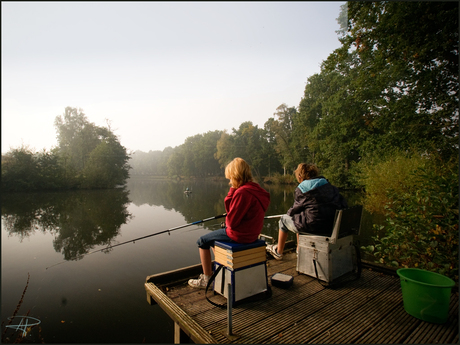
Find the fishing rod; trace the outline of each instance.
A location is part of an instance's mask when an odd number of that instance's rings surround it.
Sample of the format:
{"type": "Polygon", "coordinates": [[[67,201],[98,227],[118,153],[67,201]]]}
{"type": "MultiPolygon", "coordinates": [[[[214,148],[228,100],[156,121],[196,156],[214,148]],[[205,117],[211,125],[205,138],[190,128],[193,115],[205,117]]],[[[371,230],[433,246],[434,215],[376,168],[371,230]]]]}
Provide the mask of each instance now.
{"type": "MultiPolygon", "coordinates": [[[[181,229],[186,227],[203,223],[208,221],[226,217],[227,215],[225,212],[224,214],[204,219],[194,222],[182,225],[168,229],[155,233],[147,235],[133,239],[113,245],[110,245],[104,248],[85,254],[87,256],[99,252],[107,251],[116,247],[129,243],[134,243],[137,241],[165,233],[169,233],[176,230],[181,229]]],[[[281,217],[283,215],[274,215],[272,216],[267,216],[263,218],[266,219],[281,217]]],[[[56,266],[67,261],[63,261],[56,264],[45,268],[47,269],[56,266]]]]}
{"type": "MultiPolygon", "coordinates": [[[[134,243],[137,241],[147,238],[155,236],[160,234],[167,233],[169,234],[170,232],[190,226],[200,224],[211,220],[218,219],[223,217],[227,217],[225,212],[224,214],[204,219],[191,223],[190,223],[175,227],[155,233],[147,235],[130,240],[113,245],[110,245],[105,248],[101,249],[85,254],[85,256],[86,256],[99,252],[107,251],[115,247],[123,245],[129,243],[134,243]]],[[[67,261],[63,261],[61,262],[56,264],[45,268],[47,269],[56,266],[67,261]]]]}

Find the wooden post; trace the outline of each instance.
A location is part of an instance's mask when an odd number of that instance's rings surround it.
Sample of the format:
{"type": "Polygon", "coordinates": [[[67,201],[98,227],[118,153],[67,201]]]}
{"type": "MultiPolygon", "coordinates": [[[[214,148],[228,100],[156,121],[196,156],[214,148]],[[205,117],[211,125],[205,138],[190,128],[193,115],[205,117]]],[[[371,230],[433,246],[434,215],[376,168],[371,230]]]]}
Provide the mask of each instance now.
{"type": "Polygon", "coordinates": [[[156,304],[156,303],[150,295],[149,293],[146,293],[147,301],[150,305],[152,305],[156,304]]]}
{"type": "Polygon", "coordinates": [[[181,329],[180,325],[176,322],[174,322],[174,344],[179,344],[190,343],[190,339],[185,332],[181,329]]]}
{"type": "Polygon", "coordinates": [[[232,326],[232,303],[233,299],[232,292],[232,287],[230,282],[227,286],[227,292],[228,290],[227,297],[228,295],[227,302],[227,317],[228,321],[227,330],[227,334],[228,336],[232,336],[233,335],[232,326]]]}

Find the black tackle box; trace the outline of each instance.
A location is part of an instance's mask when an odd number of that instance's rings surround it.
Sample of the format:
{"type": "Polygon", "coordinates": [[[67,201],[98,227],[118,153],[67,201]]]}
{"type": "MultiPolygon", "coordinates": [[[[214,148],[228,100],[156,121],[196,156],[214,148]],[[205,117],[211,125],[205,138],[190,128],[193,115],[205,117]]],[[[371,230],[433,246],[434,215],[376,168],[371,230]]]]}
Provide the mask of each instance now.
{"type": "Polygon", "coordinates": [[[292,287],[294,277],[289,275],[280,273],[275,273],[271,278],[271,282],[272,286],[274,286],[282,288],[289,288],[291,285],[292,287]]]}

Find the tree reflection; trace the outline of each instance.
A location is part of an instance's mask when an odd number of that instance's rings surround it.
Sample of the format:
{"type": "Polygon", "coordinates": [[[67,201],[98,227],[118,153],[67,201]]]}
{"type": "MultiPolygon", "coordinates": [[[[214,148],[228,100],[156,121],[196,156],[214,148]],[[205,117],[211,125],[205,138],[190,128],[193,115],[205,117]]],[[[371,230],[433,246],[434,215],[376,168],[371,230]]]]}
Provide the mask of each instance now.
{"type": "Polygon", "coordinates": [[[60,192],[54,193],[18,193],[2,195],[2,218],[5,229],[10,236],[18,236],[20,241],[37,231],[54,233],[53,247],[58,252],[62,252],[65,260],[77,260],[87,253],[94,247],[100,245],[110,245],[112,239],[118,235],[122,224],[126,224],[133,216],[126,210],[130,202],[128,197],[129,193],[126,189],[113,189],[109,190],[60,192]]]}
{"type": "MultiPolygon", "coordinates": [[[[211,181],[188,180],[184,181],[158,180],[130,178],[126,189],[121,189],[40,193],[18,193],[2,195],[2,223],[9,236],[17,236],[21,241],[37,231],[54,234],[53,246],[56,251],[62,253],[65,260],[77,260],[97,246],[105,246],[110,249],[111,241],[119,235],[121,226],[126,223],[133,217],[127,210],[131,202],[137,206],[145,204],[152,206],[160,206],[183,215],[186,223],[191,223],[225,213],[224,199],[228,192],[228,180],[211,181]],[[187,187],[193,192],[188,195],[183,193],[187,187]]],[[[295,186],[262,185],[270,194],[271,200],[267,215],[283,214],[292,206],[295,186]]],[[[278,218],[265,220],[262,232],[267,235],[277,237],[279,225],[278,218]]],[[[219,229],[223,218],[199,224],[206,229],[211,230],[219,229]]],[[[349,195],[345,195],[350,206],[356,203],[355,199],[360,195],[354,191],[350,191],[349,195]]]]}

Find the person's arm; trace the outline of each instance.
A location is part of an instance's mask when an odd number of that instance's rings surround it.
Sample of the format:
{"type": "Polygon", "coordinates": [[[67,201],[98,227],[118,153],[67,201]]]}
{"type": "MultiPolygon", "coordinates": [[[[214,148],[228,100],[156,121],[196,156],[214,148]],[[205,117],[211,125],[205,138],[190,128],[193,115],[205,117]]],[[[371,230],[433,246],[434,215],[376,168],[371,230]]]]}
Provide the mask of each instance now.
{"type": "Polygon", "coordinates": [[[305,208],[305,196],[298,187],[297,189],[296,187],[295,194],[295,198],[293,206],[287,211],[287,215],[292,216],[296,214],[301,213],[305,208]]]}

